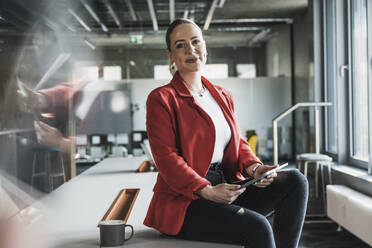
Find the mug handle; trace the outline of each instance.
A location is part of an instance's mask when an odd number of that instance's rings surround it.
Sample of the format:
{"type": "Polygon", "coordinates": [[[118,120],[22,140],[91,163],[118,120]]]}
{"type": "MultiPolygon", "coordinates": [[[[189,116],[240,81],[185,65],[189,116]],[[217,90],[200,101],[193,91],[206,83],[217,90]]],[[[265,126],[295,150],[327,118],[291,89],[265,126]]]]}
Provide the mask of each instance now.
{"type": "Polygon", "coordinates": [[[131,233],[130,237],[126,239],[124,237],[124,241],[127,241],[132,238],[134,234],[134,230],[132,225],[127,224],[126,223],[125,228],[128,227],[132,228],[131,229],[131,233]]]}

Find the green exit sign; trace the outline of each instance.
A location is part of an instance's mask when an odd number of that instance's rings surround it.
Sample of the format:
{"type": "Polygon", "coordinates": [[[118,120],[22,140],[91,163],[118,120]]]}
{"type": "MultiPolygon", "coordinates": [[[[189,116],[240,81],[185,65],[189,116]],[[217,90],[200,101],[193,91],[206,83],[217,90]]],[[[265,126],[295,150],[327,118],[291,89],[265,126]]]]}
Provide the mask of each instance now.
{"type": "Polygon", "coordinates": [[[129,37],[129,43],[132,44],[142,44],[143,42],[143,35],[141,34],[130,34],[129,37]]]}

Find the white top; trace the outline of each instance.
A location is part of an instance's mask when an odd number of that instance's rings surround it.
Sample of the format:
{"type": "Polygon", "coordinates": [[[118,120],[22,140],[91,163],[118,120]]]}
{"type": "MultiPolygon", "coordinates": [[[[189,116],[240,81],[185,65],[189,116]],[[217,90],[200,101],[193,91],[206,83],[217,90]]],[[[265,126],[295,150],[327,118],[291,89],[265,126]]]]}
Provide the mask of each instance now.
{"type": "Polygon", "coordinates": [[[225,118],[225,117],[220,107],[216,101],[206,88],[204,92],[201,97],[198,93],[191,92],[195,100],[204,111],[209,115],[213,122],[215,128],[216,136],[214,151],[211,163],[221,162],[224,154],[224,150],[231,138],[231,130],[229,125],[225,118]]]}

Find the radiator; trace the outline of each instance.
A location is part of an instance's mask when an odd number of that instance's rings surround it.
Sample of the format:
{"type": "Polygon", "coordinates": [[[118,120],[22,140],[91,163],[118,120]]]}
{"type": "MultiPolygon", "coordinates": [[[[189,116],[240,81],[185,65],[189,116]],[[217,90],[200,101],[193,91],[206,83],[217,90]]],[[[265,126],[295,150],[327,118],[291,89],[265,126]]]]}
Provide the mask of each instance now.
{"type": "Polygon", "coordinates": [[[345,186],[341,185],[327,185],[327,215],[333,220],[346,229],[365,242],[372,246],[372,197],[366,195],[345,186]]]}

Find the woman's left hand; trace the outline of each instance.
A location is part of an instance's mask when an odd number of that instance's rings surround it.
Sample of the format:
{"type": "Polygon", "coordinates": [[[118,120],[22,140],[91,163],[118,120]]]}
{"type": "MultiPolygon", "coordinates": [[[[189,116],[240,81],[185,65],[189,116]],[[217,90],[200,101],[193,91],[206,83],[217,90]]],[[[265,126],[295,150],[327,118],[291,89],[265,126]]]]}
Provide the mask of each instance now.
{"type": "MultiPolygon", "coordinates": [[[[275,172],[255,183],[254,186],[262,188],[264,188],[270,185],[274,180],[277,176],[277,173],[275,172]]],[[[262,165],[257,168],[254,174],[254,178],[256,178],[269,171],[278,167],[278,165],[266,166],[262,165]]]]}

